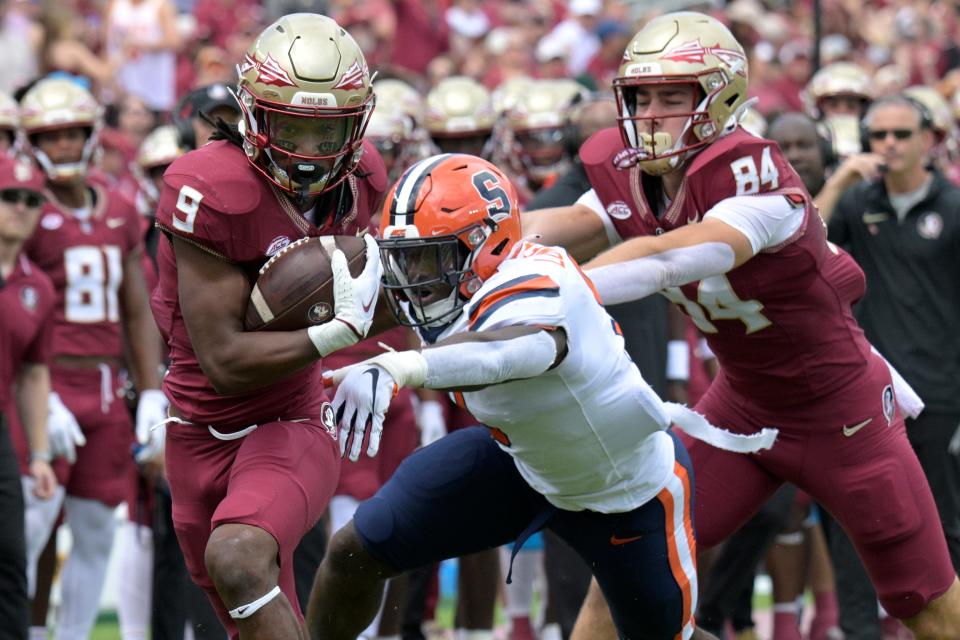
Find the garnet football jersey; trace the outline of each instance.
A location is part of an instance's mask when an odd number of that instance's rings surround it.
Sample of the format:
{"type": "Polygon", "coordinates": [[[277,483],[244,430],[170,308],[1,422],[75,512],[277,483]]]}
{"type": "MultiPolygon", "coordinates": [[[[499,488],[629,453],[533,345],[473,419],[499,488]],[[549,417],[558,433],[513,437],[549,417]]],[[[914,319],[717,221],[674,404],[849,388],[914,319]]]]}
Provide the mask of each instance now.
{"type": "Polygon", "coordinates": [[[0,348],[0,413],[10,405],[12,386],[23,363],[48,364],[50,352],[55,298],[54,289],[49,277],[21,253],[16,262],[13,271],[0,287],[0,348]]]}
{"type": "Polygon", "coordinates": [[[125,260],[132,254],[139,255],[142,249],[140,220],[132,203],[116,193],[94,183],[87,182],[94,197],[93,210],[86,219],[81,219],[50,195],[43,208],[37,229],[24,248],[26,255],[52,279],[58,300],[55,316],[52,353],[58,355],[122,358],[124,353],[120,292],[123,281],[125,260]]]}
{"type": "MultiPolygon", "coordinates": [[[[180,157],[167,169],[157,211],[157,226],[169,235],[174,235],[244,270],[253,285],[260,267],[273,255],[298,238],[332,234],[355,235],[368,229],[370,217],[380,203],[387,185],[383,162],[373,146],[365,142],[360,166],[340,187],[349,190],[352,204],[337,216],[319,215],[321,227],[311,223],[278,188],[269,183],[252,167],[242,149],[227,141],[216,141],[180,157]]],[[[170,240],[160,241],[157,256],[159,283],[150,300],[158,326],[170,350],[170,364],[163,389],[181,417],[192,422],[229,428],[280,419],[318,417],[323,397],[319,366],[314,365],[252,391],[229,397],[219,395],[201,370],[180,311],[176,262],[170,240]]]]}
{"type": "Polygon", "coordinates": [[[679,192],[658,218],[641,187],[642,173],[637,165],[620,171],[613,160],[623,148],[617,129],[602,130],[586,142],[580,153],[592,185],[620,238],[657,234],[700,221],[718,202],[739,195],[783,196],[804,209],[803,220],[796,232],[780,245],[763,249],[741,266],[721,275],[666,290],[662,293],[690,316],[716,355],[731,387],[751,402],[770,424],[783,424],[785,407],[798,407],[805,421],[820,416],[829,424],[859,416],[862,402],[875,401],[877,380],[863,368],[870,359],[870,347],[851,314],[850,301],[856,294],[854,270],[831,268],[840,264],[835,249],[827,246],[825,228],[802,183],[775,143],[752,135],[738,128],[704,149],[689,162],[679,192]]]}

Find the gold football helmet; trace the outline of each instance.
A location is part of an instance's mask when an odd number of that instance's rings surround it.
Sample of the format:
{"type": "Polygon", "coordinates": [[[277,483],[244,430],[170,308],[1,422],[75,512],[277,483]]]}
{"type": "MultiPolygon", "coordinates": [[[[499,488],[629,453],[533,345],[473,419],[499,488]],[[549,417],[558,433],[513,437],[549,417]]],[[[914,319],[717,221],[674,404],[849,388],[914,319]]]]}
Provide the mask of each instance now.
{"type": "Polygon", "coordinates": [[[418,92],[411,86],[399,80],[388,79],[374,82],[374,92],[377,98],[378,108],[372,113],[366,133],[366,137],[379,151],[387,169],[388,177],[391,181],[396,180],[404,170],[422,158],[429,156],[432,152],[428,137],[420,125],[424,107],[424,101],[418,92]]]}
{"type": "Polygon", "coordinates": [[[74,81],[58,78],[48,78],[38,82],[22,97],[20,109],[20,124],[25,137],[26,149],[36,160],[50,180],[59,182],[72,180],[77,177],[86,175],[97,146],[98,134],[102,126],[102,111],[100,106],[88,91],[74,81]],[[36,135],[42,132],[78,127],[86,130],[87,138],[80,158],[74,162],[54,164],[47,155],[35,145],[36,135]]]}
{"type": "Polygon", "coordinates": [[[441,81],[427,95],[427,108],[425,126],[436,144],[446,153],[465,153],[482,157],[489,152],[489,142],[495,119],[490,91],[471,78],[463,76],[454,76],[441,81]]]}
{"type": "Polygon", "coordinates": [[[526,89],[506,115],[506,123],[512,139],[514,153],[520,160],[528,178],[539,183],[564,169],[569,159],[568,146],[572,111],[575,104],[587,98],[587,90],[574,80],[537,80],[529,82],[526,89]]]}
{"type": "Polygon", "coordinates": [[[136,158],[135,173],[139,184],[151,205],[155,205],[159,198],[159,181],[166,168],[175,160],[186,152],[179,138],[176,127],[172,125],[166,125],[157,128],[148,135],[140,145],[136,158]]]}
{"type": "Polygon", "coordinates": [[[370,75],[364,56],[354,39],[332,19],[318,14],[297,13],[282,17],[265,29],[253,43],[238,66],[240,107],[243,114],[239,127],[246,153],[254,166],[275,185],[302,198],[326,192],[342,182],[358,165],[362,151],[362,138],[375,102],[370,75]]]}
{"type": "Polygon", "coordinates": [[[864,69],[855,64],[847,62],[836,62],[820,69],[811,79],[801,94],[801,98],[810,116],[819,119],[836,114],[829,107],[825,108],[824,102],[833,98],[850,98],[859,103],[859,114],[849,110],[843,111],[852,115],[861,115],[874,96],[870,77],[864,69]]]}
{"type": "Polygon", "coordinates": [[[662,15],[650,21],[635,35],[627,46],[614,86],[618,107],[621,136],[628,149],[626,161],[638,163],[644,173],[662,175],[679,167],[696,151],[713,142],[734,122],[747,97],[748,67],[745,51],[729,30],[715,18],[696,12],[676,12],[662,15]],[[656,130],[661,118],[638,115],[636,106],[638,87],[664,84],[687,84],[696,87],[699,103],[683,116],[686,120],[682,133],[675,141],[669,133],[656,130]]]}

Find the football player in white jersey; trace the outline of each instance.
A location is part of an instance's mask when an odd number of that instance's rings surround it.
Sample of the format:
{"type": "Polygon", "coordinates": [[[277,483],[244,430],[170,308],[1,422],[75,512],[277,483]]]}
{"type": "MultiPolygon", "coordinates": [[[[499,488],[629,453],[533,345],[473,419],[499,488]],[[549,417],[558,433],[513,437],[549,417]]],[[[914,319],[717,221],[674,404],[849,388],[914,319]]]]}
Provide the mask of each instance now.
{"type": "Polygon", "coordinates": [[[567,541],[592,567],[609,601],[622,638],[711,638],[693,625],[697,591],[694,537],[690,515],[693,478],[684,445],[667,429],[672,421],[723,448],[748,452],[771,445],[775,431],[743,437],[718,430],[684,407],[661,403],[625,352],[623,338],[574,260],[565,251],[522,240],[516,194],[505,174],[488,162],[470,155],[446,154],[422,160],[403,174],[388,196],[381,219],[381,247],[387,296],[400,322],[416,327],[425,344],[421,351],[390,352],[327,374],[328,381],[339,385],[335,401],[342,451],[355,461],[363,449],[375,456],[385,413],[396,389],[402,386],[444,389],[487,426],[460,430],[411,455],[375,497],[361,504],[352,522],[335,534],[315,583],[307,619],[312,634],[325,640],[354,639],[376,612],[385,580],[411,568],[515,541],[514,555],[529,535],[547,526],[567,541]]]}

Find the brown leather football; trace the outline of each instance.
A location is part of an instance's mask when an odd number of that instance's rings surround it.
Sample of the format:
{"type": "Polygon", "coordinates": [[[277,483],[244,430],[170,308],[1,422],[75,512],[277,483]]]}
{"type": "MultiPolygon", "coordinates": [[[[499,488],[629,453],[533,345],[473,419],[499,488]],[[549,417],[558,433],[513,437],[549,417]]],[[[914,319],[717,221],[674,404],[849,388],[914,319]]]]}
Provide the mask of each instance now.
{"type": "Polygon", "coordinates": [[[347,258],[351,275],[357,278],[365,265],[366,244],[362,238],[351,236],[322,236],[302,239],[292,243],[270,258],[260,270],[258,279],[251,292],[245,315],[245,329],[250,330],[291,331],[325,323],[334,318],[334,286],[330,259],[335,249],[341,249],[347,258]]]}

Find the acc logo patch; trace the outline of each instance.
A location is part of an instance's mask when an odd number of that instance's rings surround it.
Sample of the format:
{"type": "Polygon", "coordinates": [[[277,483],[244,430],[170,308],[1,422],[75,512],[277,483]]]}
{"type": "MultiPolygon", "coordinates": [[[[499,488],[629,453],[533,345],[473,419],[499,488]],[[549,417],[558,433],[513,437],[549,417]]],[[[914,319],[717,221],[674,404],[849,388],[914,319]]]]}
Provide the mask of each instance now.
{"type": "Polygon", "coordinates": [[[933,212],[927,212],[920,217],[917,224],[917,230],[920,236],[928,239],[935,240],[941,235],[944,225],[943,218],[939,213],[933,212]]]}
{"type": "Polygon", "coordinates": [[[19,292],[19,298],[22,305],[26,310],[32,313],[36,311],[38,300],[38,294],[36,289],[31,286],[23,286],[19,292]]]}
{"type": "Polygon", "coordinates": [[[41,219],[40,224],[41,227],[47,230],[55,230],[61,227],[64,221],[63,217],[58,213],[48,213],[41,219]]]}
{"type": "Polygon", "coordinates": [[[889,425],[892,424],[895,412],[895,399],[893,390],[891,384],[884,387],[882,394],[882,405],[883,413],[889,425]]]}
{"type": "Polygon", "coordinates": [[[632,210],[626,202],[619,200],[610,203],[606,208],[607,213],[612,217],[617,219],[624,220],[628,218],[632,215],[632,210]]]}
{"type": "Polygon", "coordinates": [[[265,255],[272,257],[274,255],[286,247],[290,244],[290,239],[285,236],[278,236],[272,240],[270,244],[265,251],[265,255]]]}
{"type": "Polygon", "coordinates": [[[337,431],[334,411],[332,405],[328,402],[324,402],[321,408],[321,421],[324,427],[334,440],[337,440],[337,431]]]}

